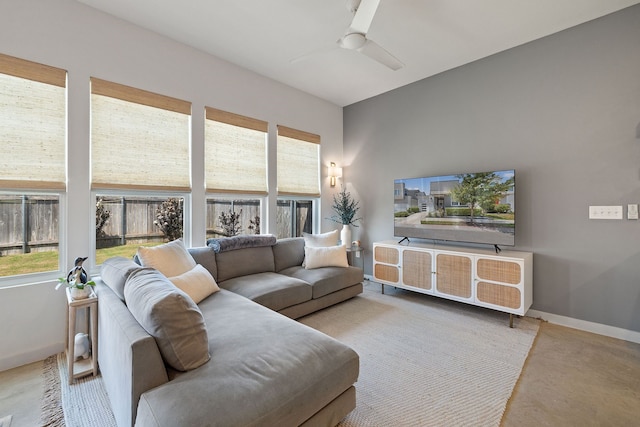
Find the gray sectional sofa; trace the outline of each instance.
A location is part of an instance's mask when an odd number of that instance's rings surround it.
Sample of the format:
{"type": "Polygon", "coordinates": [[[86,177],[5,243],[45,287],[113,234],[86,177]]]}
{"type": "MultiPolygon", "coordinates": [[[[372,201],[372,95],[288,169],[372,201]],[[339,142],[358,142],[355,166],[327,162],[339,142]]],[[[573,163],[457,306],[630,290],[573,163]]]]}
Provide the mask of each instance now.
{"type": "Polygon", "coordinates": [[[230,248],[217,252],[209,247],[188,249],[194,260],[212,275],[220,289],[196,304],[156,271],[124,258],[113,258],[105,262],[96,289],[99,299],[98,362],[118,426],[278,426],[334,426],[355,407],[355,384],[359,371],[359,358],[355,351],[334,339],[292,320],[362,293],[363,271],[354,267],[324,267],[309,269],[304,267],[305,243],[302,237],[230,248]],[[161,335],[165,326],[184,334],[181,351],[189,358],[193,348],[204,339],[206,358],[198,361],[195,368],[175,369],[166,356],[167,346],[161,335]],[[165,325],[149,324],[140,313],[151,306],[155,309],[162,306],[153,295],[149,296],[150,289],[162,289],[188,308],[165,325]],[[201,320],[204,331],[179,327],[188,322],[183,315],[201,320]]]}

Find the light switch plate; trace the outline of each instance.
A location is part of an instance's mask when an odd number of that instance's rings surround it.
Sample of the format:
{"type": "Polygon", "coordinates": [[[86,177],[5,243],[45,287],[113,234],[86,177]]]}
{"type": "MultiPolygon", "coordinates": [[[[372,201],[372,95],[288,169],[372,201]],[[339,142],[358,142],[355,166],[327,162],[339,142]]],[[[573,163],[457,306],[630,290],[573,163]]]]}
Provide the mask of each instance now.
{"type": "Polygon", "coordinates": [[[623,206],[589,206],[589,219],[616,219],[620,220],[623,219],[623,206]]]}
{"type": "Polygon", "coordinates": [[[639,215],[638,214],[638,204],[628,204],[627,208],[627,219],[630,220],[637,220],[639,215]]]}

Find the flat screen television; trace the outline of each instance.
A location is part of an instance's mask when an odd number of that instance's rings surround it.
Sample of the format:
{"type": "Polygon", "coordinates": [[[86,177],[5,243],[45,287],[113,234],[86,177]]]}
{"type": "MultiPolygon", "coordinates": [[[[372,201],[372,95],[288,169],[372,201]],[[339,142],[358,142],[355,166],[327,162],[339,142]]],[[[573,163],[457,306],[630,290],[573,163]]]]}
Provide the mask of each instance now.
{"type": "Polygon", "coordinates": [[[496,171],[402,179],[396,179],[394,183],[394,235],[398,237],[428,239],[432,240],[513,246],[515,242],[515,170],[501,170],[496,171]]]}

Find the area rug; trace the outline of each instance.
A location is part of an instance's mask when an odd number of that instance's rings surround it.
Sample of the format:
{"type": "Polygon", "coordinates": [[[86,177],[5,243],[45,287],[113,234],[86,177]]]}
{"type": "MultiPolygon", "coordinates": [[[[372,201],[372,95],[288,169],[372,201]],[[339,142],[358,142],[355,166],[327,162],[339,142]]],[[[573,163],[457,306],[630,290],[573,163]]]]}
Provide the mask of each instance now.
{"type": "Polygon", "coordinates": [[[407,291],[386,287],[386,294],[380,294],[380,284],[367,282],[364,293],[348,301],[302,318],[301,322],[325,333],[351,346],[360,355],[360,376],[356,384],[357,408],[340,423],[340,427],[381,426],[432,426],[455,425],[498,426],[539,328],[539,320],[524,317],[514,319],[514,329],[509,328],[507,314],[407,291]]]}
{"type": "Polygon", "coordinates": [[[76,379],[72,385],[68,385],[68,374],[67,361],[65,353],[51,356],[45,360],[43,372],[44,378],[44,395],[42,400],[41,425],[48,427],[79,427],[90,426],[115,427],[116,423],[110,407],[108,397],[101,376],[88,376],[76,379]]]}

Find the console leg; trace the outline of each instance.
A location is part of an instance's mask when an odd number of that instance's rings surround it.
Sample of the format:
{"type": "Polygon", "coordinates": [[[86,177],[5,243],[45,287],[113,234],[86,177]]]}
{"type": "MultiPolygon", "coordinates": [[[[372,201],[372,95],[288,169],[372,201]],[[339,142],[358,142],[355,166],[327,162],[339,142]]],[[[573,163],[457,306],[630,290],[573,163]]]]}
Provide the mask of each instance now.
{"type": "Polygon", "coordinates": [[[513,328],[513,314],[510,313],[509,316],[509,327],[512,328],[513,328]]]}
{"type": "Polygon", "coordinates": [[[384,284],[381,283],[381,293],[384,294],[384,284]]]}

